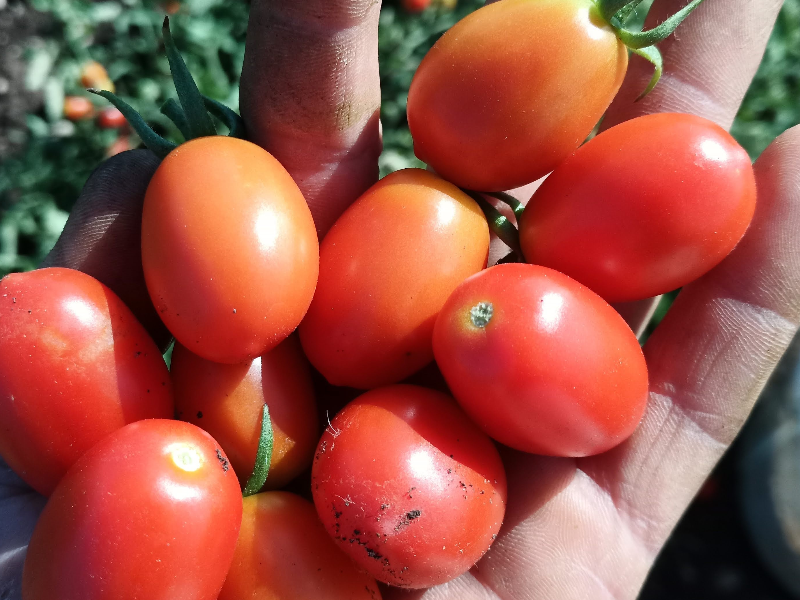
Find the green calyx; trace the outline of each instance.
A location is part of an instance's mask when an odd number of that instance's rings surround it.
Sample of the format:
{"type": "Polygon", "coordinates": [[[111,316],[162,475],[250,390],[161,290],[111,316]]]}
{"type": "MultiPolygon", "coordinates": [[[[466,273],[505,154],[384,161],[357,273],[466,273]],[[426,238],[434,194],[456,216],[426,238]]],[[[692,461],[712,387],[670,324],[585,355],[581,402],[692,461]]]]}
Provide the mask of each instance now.
{"type": "Polygon", "coordinates": [[[262,416],[262,423],[254,469],[243,490],[243,496],[246,497],[258,493],[263,487],[267,479],[270,468],[274,442],[274,434],[268,407],[264,404],[262,416]]]}
{"type": "Polygon", "coordinates": [[[602,17],[613,28],[619,40],[623,42],[632,52],[646,59],[654,65],[654,74],[647,87],[637,99],[638,100],[647,95],[657,84],[663,72],[663,60],[661,54],[656,45],[673,33],[683,20],[699,6],[703,0],[693,0],[658,26],[646,31],[638,31],[626,29],[626,23],[643,0],[593,0],[602,17]]]}
{"type": "MultiPolygon", "coordinates": [[[[478,204],[485,216],[490,229],[493,232],[510,248],[515,256],[522,256],[520,247],[518,230],[510,220],[499,212],[492,204],[487,201],[482,193],[477,192],[470,190],[462,190],[466,193],[478,204]]],[[[499,193],[492,193],[491,196],[496,197],[504,202],[508,203],[518,216],[517,210],[522,210],[521,204],[515,199],[507,194],[502,194],[502,198],[497,197],[499,193]]]]}
{"type": "MultiPolygon", "coordinates": [[[[159,110],[172,121],[187,141],[196,138],[218,135],[212,116],[228,128],[230,137],[244,138],[244,124],[240,116],[223,104],[201,94],[174,42],[169,25],[169,19],[165,18],[163,26],[163,34],[166,53],[179,101],[169,98],[159,110]]],[[[91,89],[89,91],[105,98],[121,111],[146,146],[162,159],[178,145],[157,134],[131,106],[111,92],[91,89]]]]}

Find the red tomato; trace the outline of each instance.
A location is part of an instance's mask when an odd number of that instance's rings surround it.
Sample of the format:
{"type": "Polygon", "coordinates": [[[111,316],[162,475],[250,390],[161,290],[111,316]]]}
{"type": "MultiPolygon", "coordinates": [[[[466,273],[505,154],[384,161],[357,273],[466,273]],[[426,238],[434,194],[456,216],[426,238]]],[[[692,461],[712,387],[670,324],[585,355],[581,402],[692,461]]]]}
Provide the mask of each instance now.
{"type": "Polygon", "coordinates": [[[98,125],[104,129],[118,129],[126,127],[127,123],[126,119],[119,109],[113,107],[107,107],[101,110],[98,116],[98,125]]]}
{"type": "Polygon", "coordinates": [[[242,515],[242,503],[236,476],[213,438],[198,428],[178,421],[150,420],[129,425],[104,439],[82,457],[60,482],[39,520],[29,545],[23,573],[22,589],[24,600],[216,600],[234,553],[242,515]]]}
{"type": "Polygon", "coordinates": [[[234,363],[251,360],[278,345],[298,326],[311,301],[317,280],[319,248],[316,231],[309,208],[294,181],[276,159],[255,144],[234,138],[215,136],[192,140],[178,147],[164,159],[149,184],[144,203],[142,227],[142,259],[146,283],[152,299],[164,323],[180,343],[203,358],[217,362],[234,363]]]}
{"type": "Polygon", "coordinates": [[[681,114],[656,114],[630,120],[604,132],[579,149],[547,178],[523,212],[520,228],[521,246],[527,261],[556,269],[583,283],[612,303],[648,298],[681,287],[709,271],[728,255],[744,234],[754,214],[756,198],[755,178],[748,154],[728,133],[712,122],[697,116],[681,114]]]}
{"type": "Polygon", "coordinates": [[[291,336],[274,349],[248,363],[229,365],[210,362],[191,353],[179,344],[175,345],[172,357],[171,374],[175,392],[175,401],[177,417],[203,428],[218,441],[229,458],[243,488],[253,471],[261,430],[264,403],[268,405],[274,436],[273,452],[266,487],[272,489],[282,487],[310,465],[318,438],[318,425],[314,394],[309,367],[295,336],[291,336]]]}
{"type": "Polygon", "coordinates": [[[14,471],[41,494],[49,495],[70,466],[86,451],[107,435],[133,421],[150,418],[171,418],[173,414],[172,388],[162,355],[143,327],[125,305],[109,288],[82,272],[60,268],[47,268],[5,277],[0,283],[0,454],[14,471]]]}
{"type": "Polygon", "coordinates": [[[495,446],[458,408],[451,398],[439,392],[410,385],[397,385],[367,392],[345,407],[328,426],[319,444],[312,469],[312,489],[316,508],[328,532],[358,565],[379,580],[399,587],[422,588],[444,583],[468,571],[490,546],[498,532],[504,516],[506,500],[506,476],[495,446]]]}
{"type": "Polygon", "coordinates": [[[67,96],[64,101],[64,117],[71,121],[78,121],[90,118],[94,115],[94,106],[89,99],[81,96],[67,96]]]}
{"type": "Polygon", "coordinates": [[[300,338],[309,360],[332,384],[366,389],[400,381],[432,361],[431,334],[436,315],[452,291],[461,281],[485,267],[488,254],[489,232],[485,217],[474,200],[453,185],[421,169],[409,169],[388,175],[362,195],[338,220],[322,242],[320,261],[320,281],[310,309],[300,328],[300,338]]]}
{"type": "Polygon", "coordinates": [[[440,38],[421,63],[411,84],[408,100],[408,119],[417,156],[449,181],[466,188],[484,191],[500,191],[520,186],[544,176],[582,143],[593,129],[619,89],[627,68],[627,49],[600,15],[593,0],[505,0],[478,9],[456,24],[440,38]]]}
{"type": "Polygon", "coordinates": [[[646,363],[636,337],[619,314],[600,297],[561,273],[542,267],[523,264],[498,265],[466,280],[452,295],[438,317],[434,333],[434,350],[438,364],[457,401],[481,428],[499,442],[529,453],[562,456],[586,456],[606,451],[630,436],[642,418],[648,395],[648,376],[646,363]]]}
{"type": "Polygon", "coordinates": [[[423,11],[427,9],[431,4],[431,0],[402,0],[402,4],[404,9],[408,12],[413,13],[418,13],[423,11]]]}
{"type": "Polygon", "coordinates": [[[311,503],[295,495],[284,492],[271,492],[245,497],[242,524],[234,560],[218,600],[241,600],[245,598],[253,600],[381,600],[381,595],[374,579],[356,568],[344,553],[336,547],[324,530],[311,503]]]}

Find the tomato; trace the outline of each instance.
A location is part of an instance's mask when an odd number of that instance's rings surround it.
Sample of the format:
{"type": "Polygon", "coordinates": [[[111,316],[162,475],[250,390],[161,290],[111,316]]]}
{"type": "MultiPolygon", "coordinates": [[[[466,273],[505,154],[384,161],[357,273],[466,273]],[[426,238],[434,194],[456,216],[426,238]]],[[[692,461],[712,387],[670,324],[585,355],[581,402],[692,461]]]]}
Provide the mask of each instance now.
{"type": "Polygon", "coordinates": [[[109,288],[82,272],[61,268],[47,268],[5,277],[0,283],[0,454],[14,471],[41,494],[49,495],[69,467],[86,451],[105,436],[133,421],[150,418],[171,418],[173,414],[172,388],[162,355],[143,327],[125,305],[109,288]]]}
{"type": "Polygon", "coordinates": [[[119,129],[127,126],[127,121],[123,114],[116,107],[110,106],[112,107],[107,107],[101,110],[98,116],[98,125],[104,129],[119,129]]]}
{"type": "Polygon", "coordinates": [[[475,201],[451,184],[421,169],[408,169],[391,174],[370,188],[342,215],[324,239],[321,247],[319,284],[309,312],[300,327],[301,343],[310,361],[332,384],[366,389],[400,381],[432,361],[431,334],[436,315],[454,288],[467,277],[485,267],[489,244],[489,230],[484,216],[475,201]]]}
{"type": "Polygon", "coordinates": [[[525,209],[520,224],[520,242],[527,261],[556,269],[580,281],[610,302],[643,299],[676,289],[706,273],[728,255],[744,234],[754,214],[756,198],[755,178],[748,154],[726,131],[707,119],[687,114],[656,114],[634,119],[607,130],[580,148],[545,180],[525,209]]]}
{"type": "Polygon", "coordinates": [[[126,135],[120,135],[113,143],[106,148],[106,157],[108,158],[129,150],[133,149],[130,137],[126,135]]]}
{"type": "Polygon", "coordinates": [[[317,282],[319,249],[316,231],[309,208],[294,181],[276,159],[255,144],[234,138],[215,136],[192,140],[179,146],[164,159],[149,184],[144,203],[142,227],[142,260],[147,289],[164,323],[181,344],[205,359],[230,364],[254,359],[279,344],[298,326],[310,303],[317,282]]]}
{"type": "Polygon", "coordinates": [[[234,553],[243,511],[237,478],[213,438],[195,426],[177,421],[148,420],[126,426],[102,440],[73,466],[56,489],[38,521],[27,552],[22,581],[22,595],[27,600],[216,600],[234,553]]]}
{"type": "Polygon", "coordinates": [[[600,15],[593,0],[505,0],[478,9],[456,24],[440,38],[421,63],[411,84],[408,100],[408,118],[416,155],[449,181],[469,189],[485,191],[506,190],[529,183],[548,173],[586,139],[620,88],[627,68],[627,49],[600,15]]]}
{"type": "Polygon", "coordinates": [[[89,99],[81,96],[67,96],[64,101],[64,117],[71,121],[78,121],[90,118],[94,115],[94,106],[89,99]]]}
{"type": "Polygon", "coordinates": [[[82,66],[80,74],[80,82],[83,87],[97,89],[106,90],[114,93],[115,87],[103,65],[95,61],[88,61],[82,66]]]}
{"type": "Polygon", "coordinates": [[[175,345],[172,357],[171,375],[174,386],[176,411],[179,418],[203,428],[220,443],[244,487],[253,471],[262,425],[263,406],[267,403],[273,428],[274,444],[270,468],[266,486],[271,489],[280,488],[310,465],[318,438],[318,422],[310,371],[295,336],[291,336],[272,350],[248,363],[229,365],[210,362],[191,353],[179,344],[175,345]]]}
{"type": "Polygon", "coordinates": [[[300,497],[286,492],[267,492],[244,498],[242,525],[233,562],[218,600],[298,600],[315,599],[336,600],[380,600],[381,596],[374,579],[359,570],[331,540],[320,523],[313,505],[300,497]]]}
{"type": "Polygon", "coordinates": [[[402,0],[402,5],[404,9],[408,12],[412,13],[416,13],[421,12],[427,9],[431,5],[431,0],[402,0]]]}
{"type": "Polygon", "coordinates": [[[525,452],[559,456],[586,456],[606,451],[630,436],[642,418],[648,395],[648,369],[636,337],[619,314],[599,296],[561,273],[539,266],[523,264],[498,265],[466,280],[452,295],[438,317],[434,332],[434,350],[439,367],[460,405],[483,430],[499,442],[525,452]]]}
{"type": "Polygon", "coordinates": [[[492,442],[461,412],[451,398],[439,392],[410,385],[396,385],[367,392],[345,407],[334,419],[321,438],[312,469],[312,491],[317,511],[329,534],[356,564],[379,580],[399,587],[422,588],[444,583],[468,571],[490,546],[502,523],[506,501],[506,477],[500,457],[492,442]]]}

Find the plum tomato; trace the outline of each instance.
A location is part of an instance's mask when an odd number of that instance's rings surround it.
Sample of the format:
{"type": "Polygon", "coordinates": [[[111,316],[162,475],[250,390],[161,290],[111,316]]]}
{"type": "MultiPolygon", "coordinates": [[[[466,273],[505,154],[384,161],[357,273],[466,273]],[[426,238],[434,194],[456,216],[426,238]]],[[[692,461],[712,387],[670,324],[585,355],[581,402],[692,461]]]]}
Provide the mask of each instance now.
{"type": "Polygon", "coordinates": [[[432,361],[431,335],[436,315],[452,291],[461,281],[485,267],[489,249],[489,231],[486,219],[475,201],[456,187],[433,174],[419,169],[408,169],[390,174],[364,193],[338,220],[322,242],[320,256],[320,279],[312,304],[299,330],[304,351],[313,365],[334,385],[366,389],[400,381],[432,361]]]}
{"type": "Polygon", "coordinates": [[[242,503],[237,478],[215,440],[196,426],[176,421],[153,419],[131,424],[103,439],[76,462],[57,487],[40,517],[29,545],[23,572],[22,595],[25,600],[216,600],[233,557],[242,516],[242,503]]]}
{"type": "Polygon", "coordinates": [[[262,423],[263,406],[267,404],[273,428],[274,445],[266,487],[271,490],[282,487],[310,465],[318,438],[318,422],[310,371],[296,336],[292,336],[273,349],[248,363],[229,365],[210,362],[195,355],[176,342],[172,357],[171,374],[174,388],[177,417],[202,428],[217,440],[224,450],[244,487],[254,469],[262,423]]]}
{"type": "Polygon", "coordinates": [[[232,565],[218,600],[308,600],[313,599],[336,600],[381,600],[381,594],[374,579],[358,569],[328,536],[310,502],[288,492],[266,492],[247,497],[243,502],[242,524],[232,565]]]}
{"type": "Polygon", "coordinates": [[[462,187],[482,191],[502,191],[523,185],[544,176],[579,146],[593,129],[618,91],[627,69],[628,50],[601,16],[593,0],[503,0],[478,9],[457,23],[439,39],[418,67],[410,88],[407,113],[416,155],[444,178],[462,187]]]}
{"type": "Polygon", "coordinates": [[[437,319],[433,342],[437,364],[462,408],[488,434],[501,443],[526,452],[548,455],[578,457],[604,452],[630,436],[642,418],[648,397],[648,371],[638,340],[621,316],[599,296],[565,275],[543,267],[525,264],[501,264],[469,278],[453,293],[437,319]]]}
{"type": "Polygon", "coordinates": [[[468,571],[490,546],[499,530],[504,517],[507,489],[504,468],[494,444],[472,423],[447,394],[411,385],[396,385],[369,391],[350,403],[334,418],[320,440],[312,469],[312,491],[317,511],[329,534],[356,564],[384,583],[407,588],[422,588],[444,583],[468,571]]]}
{"type": "Polygon", "coordinates": [[[317,280],[319,249],[316,230],[308,207],[297,185],[276,159],[256,145],[236,138],[216,136],[194,139],[179,146],[164,159],[149,184],[144,203],[142,227],[142,260],[147,289],[164,323],[179,342],[194,353],[214,362],[235,363],[254,359],[279,344],[298,326],[311,301],[317,280]]]}
{"type": "Polygon", "coordinates": [[[617,125],[588,142],[555,169],[534,194],[520,220],[520,241],[526,261],[556,269],[581,282],[610,302],[638,300],[670,291],[693,281],[721,262],[742,238],[754,214],[756,199],[755,177],[748,154],[725,130],[708,120],[689,114],[664,113],[640,117],[617,125]]]}
{"type": "Polygon", "coordinates": [[[17,474],[40,493],[48,496],[71,465],[100,439],[131,422],[151,418],[172,418],[174,410],[169,374],[160,351],[133,314],[109,288],[87,274],[65,268],[49,268],[7,276],[0,283],[0,454],[17,474]]]}

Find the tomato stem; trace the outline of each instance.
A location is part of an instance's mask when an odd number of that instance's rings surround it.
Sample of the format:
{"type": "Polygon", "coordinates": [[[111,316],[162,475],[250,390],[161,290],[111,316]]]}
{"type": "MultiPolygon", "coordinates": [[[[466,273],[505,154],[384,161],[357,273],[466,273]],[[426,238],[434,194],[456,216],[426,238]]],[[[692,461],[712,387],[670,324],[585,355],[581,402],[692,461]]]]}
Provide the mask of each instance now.
{"type": "Polygon", "coordinates": [[[485,192],[485,194],[494,198],[508,205],[512,210],[516,218],[518,224],[524,210],[524,205],[518,200],[509,194],[502,192],[485,192]]]}
{"type": "Polygon", "coordinates": [[[267,479],[271,463],[274,441],[274,434],[270,416],[268,406],[264,403],[262,419],[262,423],[254,469],[243,490],[243,498],[258,493],[263,487],[267,479]]]}
{"type": "Polygon", "coordinates": [[[515,252],[521,254],[519,239],[519,234],[515,226],[491,204],[479,193],[468,190],[463,190],[476,201],[486,217],[490,229],[510,248],[515,252]]]}
{"type": "Polygon", "coordinates": [[[184,137],[186,139],[191,139],[191,133],[185,113],[179,103],[174,99],[170,97],[161,107],[160,112],[169,118],[175,125],[184,137]]]}

